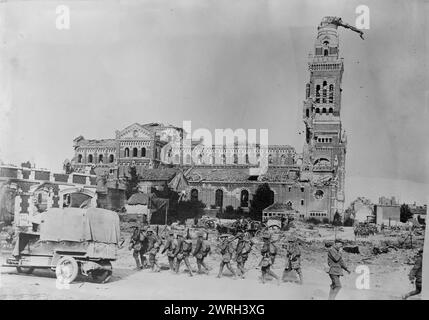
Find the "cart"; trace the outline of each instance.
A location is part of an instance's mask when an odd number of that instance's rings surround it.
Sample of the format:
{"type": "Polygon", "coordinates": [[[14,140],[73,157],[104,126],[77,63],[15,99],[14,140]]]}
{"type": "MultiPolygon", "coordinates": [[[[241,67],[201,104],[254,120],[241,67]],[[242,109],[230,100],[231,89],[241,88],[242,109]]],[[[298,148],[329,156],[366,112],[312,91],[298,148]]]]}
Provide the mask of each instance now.
{"type": "Polygon", "coordinates": [[[118,214],[112,211],[98,208],[81,209],[77,208],[52,208],[42,214],[40,232],[20,232],[17,236],[17,241],[11,257],[6,260],[4,267],[15,267],[19,273],[30,273],[36,268],[50,269],[56,272],[56,276],[64,283],[70,283],[75,280],[78,275],[90,276],[97,282],[103,283],[108,281],[112,273],[112,261],[116,260],[120,235],[119,220],[118,214]]]}

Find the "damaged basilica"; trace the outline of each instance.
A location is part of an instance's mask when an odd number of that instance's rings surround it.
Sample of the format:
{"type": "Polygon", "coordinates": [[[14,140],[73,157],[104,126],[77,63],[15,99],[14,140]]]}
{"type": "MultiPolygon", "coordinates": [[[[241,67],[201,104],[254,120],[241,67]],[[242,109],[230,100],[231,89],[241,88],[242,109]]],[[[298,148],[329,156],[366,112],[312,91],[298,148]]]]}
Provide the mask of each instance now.
{"type": "MultiPolygon", "coordinates": [[[[223,209],[227,206],[241,207],[245,213],[250,206],[251,198],[260,184],[268,183],[272,191],[271,203],[289,204],[301,218],[328,219],[332,221],[336,211],[342,215],[344,204],[345,160],[347,140],[341,122],[341,81],[344,68],[343,59],[339,57],[339,48],[338,25],[327,17],[319,24],[316,41],[308,62],[309,80],[305,87],[305,97],[302,115],[306,130],[302,153],[297,153],[293,147],[286,145],[269,145],[267,150],[268,160],[268,169],[262,173],[258,173],[254,165],[249,163],[247,153],[249,146],[243,148],[233,144],[218,148],[214,146],[210,152],[205,151],[198,157],[190,157],[199,143],[182,141],[179,150],[167,147],[177,135],[183,138],[184,130],[178,127],[156,123],[143,124],[135,123],[122,130],[116,132],[115,139],[88,140],[81,136],[74,140],[74,156],[70,163],[74,172],[85,172],[94,171],[98,177],[99,199],[109,200],[121,186],[122,177],[128,174],[130,166],[135,166],[142,179],[141,190],[145,192],[147,187],[161,187],[169,185],[186,195],[189,199],[198,199],[205,203],[207,207],[223,209]]],[[[255,153],[259,152],[258,145],[255,153]]]]}

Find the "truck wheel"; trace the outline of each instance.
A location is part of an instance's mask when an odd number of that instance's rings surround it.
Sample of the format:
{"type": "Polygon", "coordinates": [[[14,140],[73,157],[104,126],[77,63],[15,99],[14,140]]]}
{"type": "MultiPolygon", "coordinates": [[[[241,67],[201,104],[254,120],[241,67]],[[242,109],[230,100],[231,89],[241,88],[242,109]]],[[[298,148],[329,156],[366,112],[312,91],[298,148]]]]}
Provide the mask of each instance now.
{"type": "Polygon", "coordinates": [[[76,278],[78,274],[79,270],[79,267],[77,261],[72,257],[66,256],[62,256],[58,262],[55,270],[57,279],[65,283],[69,283],[73,282],[76,278]]]}
{"type": "Polygon", "coordinates": [[[107,282],[110,278],[112,274],[112,266],[110,262],[108,261],[100,261],[102,262],[98,263],[106,269],[98,269],[94,270],[91,272],[91,276],[93,280],[99,283],[103,283],[107,282]]]}
{"type": "Polygon", "coordinates": [[[21,273],[30,274],[34,271],[34,267],[16,267],[18,273],[21,273]]]}

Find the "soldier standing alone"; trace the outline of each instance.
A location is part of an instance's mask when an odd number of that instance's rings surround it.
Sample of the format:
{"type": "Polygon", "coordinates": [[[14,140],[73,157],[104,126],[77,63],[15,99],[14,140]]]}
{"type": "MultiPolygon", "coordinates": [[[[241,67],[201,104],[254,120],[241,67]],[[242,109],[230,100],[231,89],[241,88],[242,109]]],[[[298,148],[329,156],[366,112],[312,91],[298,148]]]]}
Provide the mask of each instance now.
{"type": "Polygon", "coordinates": [[[232,246],[232,241],[228,240],[229,235],[227,234],[222,234],[220,237],[220,252],[222,256],[222,260],[221,260],[219,272],[217,277],[220,278],[222,275],[224,266],[226,265],[227,267],[233,275],[234,278],[236,278],[236,274],[231,265],[231,261],[233,253],[234,250],[232,246]]]}
{"type": "Polygon", "coordinates": [[[350,274],[350,272],[344,262],[342,258],[342,243],[340,240],[336,240],[334,244],[328,250],[328,263],[329,269],[328,273],[331,279],[331,283],[329,295],[329,300],[335,300],[335,299],[341,288],[340,276],[343,276],[343,269],[350,274]]]}
{"type": "Polygon", "coordinates": [[[417,254],[415,258],[415,263],[409,274],[409,279],[412,283],[414,282],[416,289],[408,293],[402,297],[404,300],[407,299],[412,296],[420,294],[422,290],[422,274],[423,256],[422,258],[423,253],[423,249],[420,249],[417,254]]]}

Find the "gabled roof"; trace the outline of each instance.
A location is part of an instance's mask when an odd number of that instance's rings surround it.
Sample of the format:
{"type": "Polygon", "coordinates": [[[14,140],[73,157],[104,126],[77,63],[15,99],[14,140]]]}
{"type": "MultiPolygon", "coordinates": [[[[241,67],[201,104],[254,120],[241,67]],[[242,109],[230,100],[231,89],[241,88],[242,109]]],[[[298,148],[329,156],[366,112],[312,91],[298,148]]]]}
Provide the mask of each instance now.
{"type": "Polygon", "coordinates": [[[128,200],[127,203],[129,205],[147,205],[149,201],[149,195],[144,193],[139,192],[132,195],[131,196],[128,200]]]}
{"type": "Polygon", "coordinates": [[[165,181],[170,182],[180,171],[179,169],[175,168],[160,168],[156,169],[144,169],[138,172],[141,177],[143,181],[165,181]]]}
{"type": "Polygon", "coordinates": [[[186,172],[186,177],[188,181],[197,182],[210,181],[231,182],[248,181],[249,175],[249,169],[243,168],[242,169],[238,168],[200,168],[196,167],[186,172]]]}
{"type": "Polygon", "coordinates": [[[293,213],[297,211],[291,206],[292,205],[286,203],[282,203],[276,202],[264,209],[262,210],[265,212],[286,212],[293,213]]]}

